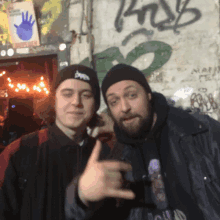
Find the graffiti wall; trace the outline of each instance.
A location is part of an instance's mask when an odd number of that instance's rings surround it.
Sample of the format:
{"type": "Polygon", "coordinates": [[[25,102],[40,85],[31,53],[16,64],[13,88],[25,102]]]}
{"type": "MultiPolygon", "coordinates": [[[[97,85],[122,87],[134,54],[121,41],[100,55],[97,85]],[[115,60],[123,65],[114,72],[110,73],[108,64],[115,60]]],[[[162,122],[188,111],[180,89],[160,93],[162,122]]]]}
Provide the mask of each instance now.
{"type": "MultiPolygon", "coordinates": [[[[138,68],[144,72],[153,90],[162,93],[173,102],[176,106],[180,106],[185,109],[189,108],[192,110],[199,109],[202,113],[207,114],[220,121],[219,81],[220,68],[219,59],[219,1],[215,0],[205,1],[207,0],[127,0],[98,0],[93,2],[93,28],[92,32],[94,39],[94,55],[95,65],[101,82],[106,72],[113,66],[118,63],[126,63],[138,68]]],[[[72,63],[77,62],[84,64],[89,65],[89,57],[85,50],[87,44],[86,40],[76,43],[77,52],[73,48],[72,57],[72,63]]],[[[70,19],[70,23],[75,21],[70,19]]]]}

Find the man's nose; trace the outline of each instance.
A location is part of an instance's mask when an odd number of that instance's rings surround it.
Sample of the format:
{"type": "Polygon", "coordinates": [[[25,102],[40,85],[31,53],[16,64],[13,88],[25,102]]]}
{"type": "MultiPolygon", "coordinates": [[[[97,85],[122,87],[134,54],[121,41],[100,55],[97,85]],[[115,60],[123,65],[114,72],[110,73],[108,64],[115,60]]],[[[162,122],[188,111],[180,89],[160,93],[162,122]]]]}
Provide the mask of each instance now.
{"type": "Polygon", "coordinates": [[[128,101],[124,99],[121,101],[121,109],[123,113],[126,113],[130,111],[131,107],[128,101]]]}
{"type": "Polygon", "coordinates": [[[75,106],[81,106],[82,105],[81,98],[79,94],[75,94],[72,99],[71,101],[71,105],[72,104],[75,106]]]}

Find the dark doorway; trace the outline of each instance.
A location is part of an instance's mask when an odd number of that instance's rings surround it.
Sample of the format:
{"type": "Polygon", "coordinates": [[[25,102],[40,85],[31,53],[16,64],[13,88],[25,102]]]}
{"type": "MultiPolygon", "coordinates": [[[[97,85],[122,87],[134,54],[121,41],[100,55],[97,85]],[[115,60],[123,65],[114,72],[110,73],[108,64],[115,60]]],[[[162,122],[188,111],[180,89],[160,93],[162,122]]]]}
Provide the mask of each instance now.
{"type": "Polygon", "coordinates": [[[10,139],[10,132],[15,133],[17,138],[25,133],[35,131],[33,130],[38,129],[41,124],[35,110],[35,105],[39,100],[43,100],[49,95],[53,79],[55,78],[58,72],[57,55],[49,55],[45,56],[41,56],[22,58],[0,61],[0,134],[2,141],[8,134],[8,138],[5,144],[8,144],[10,139]]]}
{"type": "Polygon", "coordinates": [[[13,59],[5,61],[0,61],[0,106],[1,104],[0,111],[0,115],[5,117],[4,113],[6,108],[8,107],[8,100],[12,98],[33,99],[34,104],[37,100],[45,98],[49,94],[53,79],[56,77],[58,71],[57,64],[57,55],[48,55],[46,56],[41,56],[13,59]],[[41,88],[40,82],[43,86],[41,88]],[[5,102],[7,104],[5,107],[5,102]]]}

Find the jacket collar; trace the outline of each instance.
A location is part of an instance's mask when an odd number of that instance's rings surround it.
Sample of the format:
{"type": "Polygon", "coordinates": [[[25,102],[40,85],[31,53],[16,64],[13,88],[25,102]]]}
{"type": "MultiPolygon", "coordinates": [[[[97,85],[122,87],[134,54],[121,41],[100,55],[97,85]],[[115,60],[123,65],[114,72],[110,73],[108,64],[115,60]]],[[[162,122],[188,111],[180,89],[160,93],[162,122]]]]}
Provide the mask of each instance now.
{"type": "Polygon", "coordinates": [[[78,144],[74,141],[69,138],[64,132],[59,129],[55,123],[49,129],[51,136],[51,140],[54,144],[54,147],[52,148],[62,149],[60,148],[64,149],[66,148],[68,149],[70,145],[72,148],[76,148],[80,146],[82,147],[87,144],[89,136],[88,137],[87,131],[84,135],[83,143],[82,144],[78,144]]]}

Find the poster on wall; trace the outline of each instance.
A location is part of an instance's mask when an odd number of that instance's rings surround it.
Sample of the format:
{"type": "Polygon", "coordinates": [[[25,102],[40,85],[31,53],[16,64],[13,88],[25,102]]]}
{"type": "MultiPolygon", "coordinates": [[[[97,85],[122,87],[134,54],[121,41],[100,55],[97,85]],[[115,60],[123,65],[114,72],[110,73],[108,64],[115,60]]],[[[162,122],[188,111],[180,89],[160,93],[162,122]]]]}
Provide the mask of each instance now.
{"type": "Polygon", "coordinates": [[[21,48],[26,47],[39,46],[40,44],[38,31],[36,18],[34,9],[32,1],[27,1],[29,2],[18,2],[9,4],[7,8],[7,13],[9,28],[11,40],[14,48],[21,48]]]}

